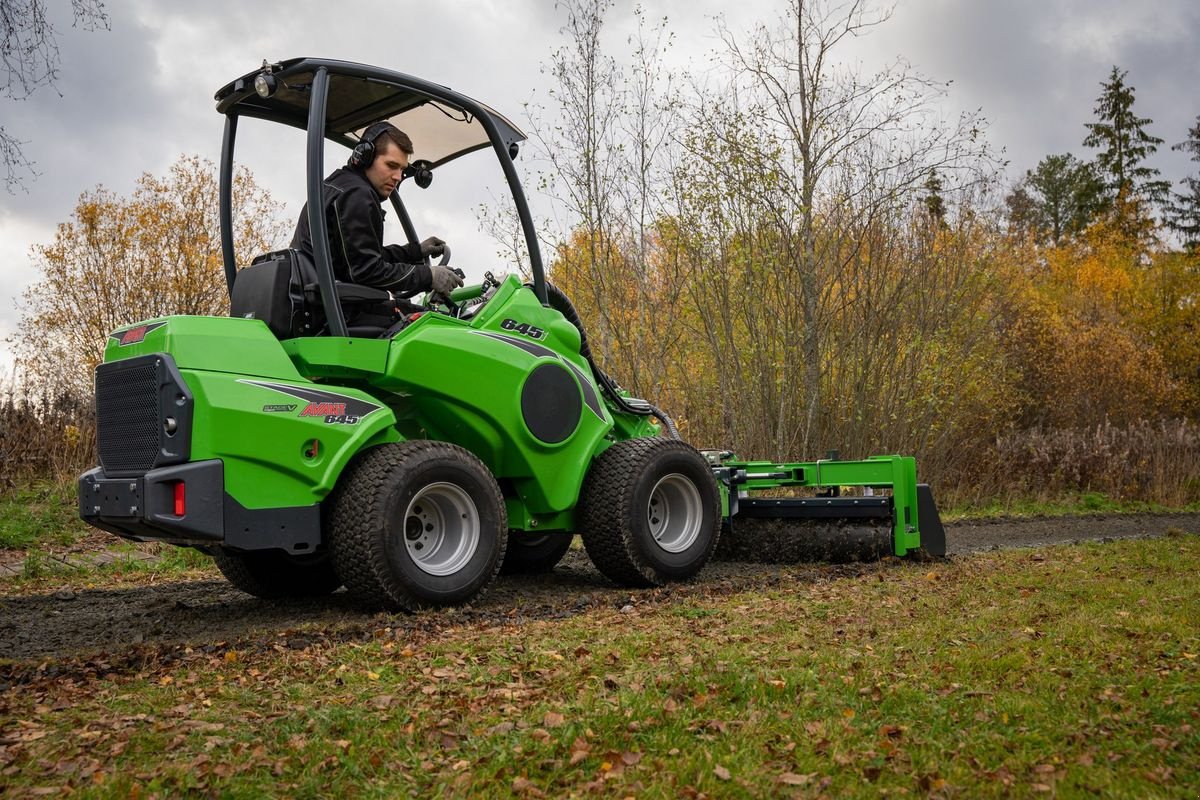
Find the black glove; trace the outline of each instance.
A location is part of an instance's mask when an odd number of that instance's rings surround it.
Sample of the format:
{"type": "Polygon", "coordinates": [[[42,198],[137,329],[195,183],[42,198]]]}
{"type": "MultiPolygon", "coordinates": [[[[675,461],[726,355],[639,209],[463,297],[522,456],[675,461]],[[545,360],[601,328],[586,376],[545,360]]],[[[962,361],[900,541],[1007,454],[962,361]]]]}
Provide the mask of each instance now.
{"type": "Polygon", "coordinates": [[[430,237],[420,242],[420,253],[422,257],[438,256],[442,254],[443,248],[446,243],[438,237],[430,237]]]}
{"type": "Polygon", "coordinates": [[[432,292],[439,295],[448,296],[454,288],[461,287],[464,283],[464,278],[454,270],[448,267],[439,265],[434,265],[430,267],[432,280],[431,285],[432,292]]]}

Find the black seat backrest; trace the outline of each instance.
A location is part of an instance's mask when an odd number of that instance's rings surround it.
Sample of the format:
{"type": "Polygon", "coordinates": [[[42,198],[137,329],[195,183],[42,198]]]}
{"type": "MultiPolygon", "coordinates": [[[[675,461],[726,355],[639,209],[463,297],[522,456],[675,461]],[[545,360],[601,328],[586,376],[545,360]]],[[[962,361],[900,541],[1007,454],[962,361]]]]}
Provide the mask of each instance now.
{"type": "Polygon", "coordinates": [[[231,295],[231,317],[262,319],[277,338],[284,339],[317,334],[324,322],[318,305],[306,302],[305,287],[316,285],[315,271],[307,256],[294,249],[285,249],[258,256],[250,266],[238,271],[231,295]]]}

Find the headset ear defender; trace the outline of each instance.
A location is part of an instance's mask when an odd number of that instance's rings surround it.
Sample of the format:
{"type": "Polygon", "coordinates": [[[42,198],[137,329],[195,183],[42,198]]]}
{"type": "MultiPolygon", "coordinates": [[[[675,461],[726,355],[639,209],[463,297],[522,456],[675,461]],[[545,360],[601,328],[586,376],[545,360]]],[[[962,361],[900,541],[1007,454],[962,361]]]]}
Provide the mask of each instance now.
{"type": "Polygon", "coordinates": [[[347,163],[353,168],[365,170],[373,163],[377,149],[374,141],[387,130],[393,127],[390,122],[378,122],[366,127],[359,141],[353,149],[347,163]]]}

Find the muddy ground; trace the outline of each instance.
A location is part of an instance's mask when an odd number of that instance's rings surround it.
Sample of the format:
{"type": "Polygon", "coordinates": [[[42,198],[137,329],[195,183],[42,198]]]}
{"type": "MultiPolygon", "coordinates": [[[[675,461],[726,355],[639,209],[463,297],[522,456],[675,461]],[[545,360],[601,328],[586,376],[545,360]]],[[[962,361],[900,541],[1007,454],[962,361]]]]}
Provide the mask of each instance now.
{"type": "MultiPolygon", "coordinates": [[[[42,662],[65,656],[105,659],[164,646],[215,648],[241,642],[304,648],[312,638],[359,638],[385,626],[398,630],[426,631],[449,625],[559,618],[582,613],[591,608],[665,603],[693,596],[719,596],[749,589],[815,583],[897,567],[895,562],[775,564],[763,554],[808,557],[823,555],[785,540],[772,541],[773,531],[765,530],[753,541],[745,530],[724,542],[719,555],[693,582],[648,591],[616,588],[593,568],[582,550],[573,549],[550,575],[501,577],[486,595],[470,607],[411,615],[372,615],[354,608],[343,591],[318,601],[263,601],[241,593],[222,580],[178,582],[116,590],[64,588],[48,594],[14,596],[0,587],[0,661],[42,662]]],[[[949,558],[964,558],[975,552],[1008,547],[1031,547],[1080,541],[1161,536],[1172,530],[1200,534],[1200,514],[1159,514],[960,522],[946,527],[949,558]]],[[[859,553],[871,549],[872,538],[851,530],[835,537],[825,557],[843,558],[845,540],[854,539],[859,553]]]]}

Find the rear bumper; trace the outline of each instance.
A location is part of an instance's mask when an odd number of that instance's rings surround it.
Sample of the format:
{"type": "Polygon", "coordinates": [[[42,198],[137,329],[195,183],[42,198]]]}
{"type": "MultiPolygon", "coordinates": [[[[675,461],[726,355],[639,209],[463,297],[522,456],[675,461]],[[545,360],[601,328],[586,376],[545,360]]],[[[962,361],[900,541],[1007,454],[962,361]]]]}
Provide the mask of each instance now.
{"type": "Polygon", "coordinates": [[[79,477],[78,488],[80,517],[90,525],[121,537],[137,541],[155,541],[194,546],[222,546],[239,550],[281,549],[296,553],[312,552],[320,543],[320,505],[258,509],[247,509],[225,491],[223,462],[215,459],[156,468],[134,477],[108,477],[102,467],[93,468],[79,477]],[[184,513],[176,514],[176,487],[179,483],[184,485],[184,513]]]}
{"type": "Polygon", "coordinates": [[[210,460],[152,469],[137,477],[119,478],[106,477],[103,467],[97,467],[83,474],[78,483],[79,512],[82,519],[93,526],[126,538],[194,544],[222,543],[224,536],[224,488],[223,465],[220,460],[210,460]],[[186,487],[186,514],[175,514],[175,486],[180,483],[186,487]]]}

